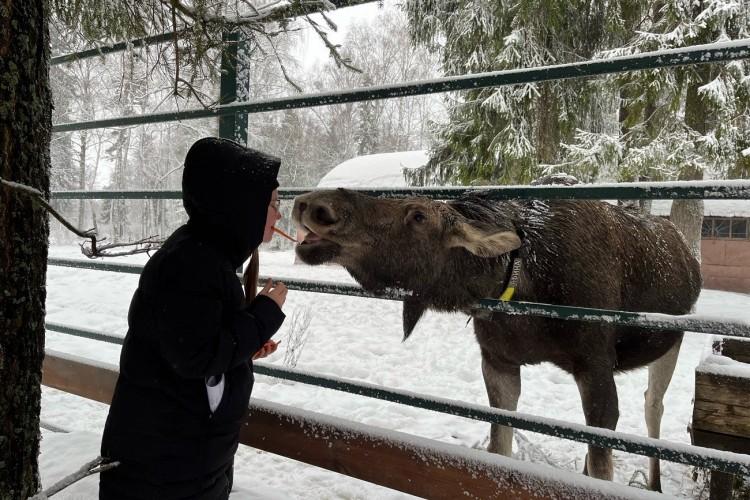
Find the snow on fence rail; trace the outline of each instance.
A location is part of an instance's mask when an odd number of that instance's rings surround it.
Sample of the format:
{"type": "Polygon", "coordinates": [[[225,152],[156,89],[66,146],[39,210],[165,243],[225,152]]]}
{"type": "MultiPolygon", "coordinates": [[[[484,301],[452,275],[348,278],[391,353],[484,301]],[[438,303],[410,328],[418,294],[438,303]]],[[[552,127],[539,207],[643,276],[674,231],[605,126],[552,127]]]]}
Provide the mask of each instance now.
{"type": "MultiPolygon", "coordinates": [[[[661,499],[663,495],[561,471],[545,465],[525,463],[498,455],[340,419],[261,400],[251,400],[250,413],[241,428],[240,443],[370,482],[425,498],[512,498],[521,500],[562,499],[661,499]]],[[[53,351],[47,349],[44,361],[42,384],[103,403],[110,404],[118,373],[116,366],[53,351]]]]}
{"type": "MultiPolygon", "coordinates": [[[[634,326],[664,330],[680,330],[750,339],[750,322],[729,321],[720,319],[714,319],[701,315],[672,315],[656,313],[632,312],[517,301],[502,301],[491,299],[484,299],[475,305],[474,309],[517,315],[530,315],[565,320],[593,322],[603,322],[626,326],[634,326]]],[[[402,300],[410,295],[407,291],[392,289],[383,294],[375,294],[367,291],[356,285],[279,277],[275,279],[283,281],[290,290],[393,300],[402,300]]],[[[144,269],[142,265],[116,263],[108,263],[76,259],[49,258],[48,265],[116,272],[139,274],[144,269]]],[[[259,285],[263,286],[267,277],[259,277],[259,285]]]]}
{"type": "MultiPolygon", "coordinates": [[[[303,370],[284,368],[260,362],[254,362],[254,371],[259,374],[294,381],[415,407],[486,422],[499,424],[598,446],[606,447],[646,456],[650,456],[679,463],[737,474],[750,475],[750,456],[677,443],[578,424],[508,410],[504,410],[437,397],[427,397],[407,391],[388,388],[368,383],[321,375],[303,370]]],[[[64,325],[47,322],[46,330],[122,345],[123,337],[85,329],[79,329],[64,325]]]]}
{"type": "Polygon", "coordinates": [[[615,57],[606,59],[523,69],[506,70],[438,78],[416,81],[356,88],[346,90],[304,94],[300,96],[267,99],[229,104],[207,108],[146,114],[80,122],[58,124],[53,126],[53,132],[61,132],[165,122],[250,113],[255,113],[375,100],[526,83],[603,75],[628,71],[695,64],[722,62],[750,58],[750,38],[726,42],[722,42],[615,57]]]}
{"type": "MultiPolygon", "coordinates": [[[[561,199],[699,199],[726,200],[750,199],[750,180],[730,180],[714,181],[693,181],[625,183],[580,184],[571,186],[521,186],[515,185],[503,186],[461,187],[352,189],[367,195],[390,198],[397,198],[417,196],[443,200],[455,199],[471,193],[480,193],[490,199],[505,200],[536,199],[540,200],[561,199]]],[[[51,199],[182,199],[181,191],[153,190],[117,190],[107,191],[61,190],[52,192],[51,199]]],[[[313,191],[319,188],[280,188],[279,199],[292,199],[299,195],[313,191]]]]}

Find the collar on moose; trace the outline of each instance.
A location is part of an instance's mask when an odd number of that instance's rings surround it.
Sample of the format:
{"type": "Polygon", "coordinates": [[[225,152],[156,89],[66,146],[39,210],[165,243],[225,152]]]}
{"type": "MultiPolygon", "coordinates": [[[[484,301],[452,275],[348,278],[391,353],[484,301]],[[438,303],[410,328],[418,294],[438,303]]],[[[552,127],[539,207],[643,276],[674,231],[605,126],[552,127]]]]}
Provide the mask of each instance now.
{"type": "Polygon", "coordinates": [[[512,264],[510,277],[507,281],[506,287],[499,298],[502,301],[510,301],[514,294],[519,281],[521,261],[516,250],[511,253],[512,264]]]}

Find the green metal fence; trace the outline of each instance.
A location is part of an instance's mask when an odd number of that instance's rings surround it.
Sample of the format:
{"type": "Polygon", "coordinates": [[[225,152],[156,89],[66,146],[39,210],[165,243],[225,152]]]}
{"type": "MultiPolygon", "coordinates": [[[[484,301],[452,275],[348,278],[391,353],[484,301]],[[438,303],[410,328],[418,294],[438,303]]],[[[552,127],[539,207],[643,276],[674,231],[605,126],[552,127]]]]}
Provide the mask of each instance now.
{"type": "MultiPolygon", "coordinates": [[[[242,103],[223,104],[214,108],[133,116],[54,125],[55,132],[126,126],[210,117],[236,117],[258,112],[326,105],[567,78],[584,77],[636,70],[691,64],[710,63],[750,58],[750,39],[582,63],[443,78],[421,81],[242,103]]],[[[732,473],[750,474],[750,456],[673,443],[501,410],[436,398],[428,398],[406,392],[258,363],[255,370],[259,373],[418,407],[552,435],[596,445],[732,473]]],[[[585,186],[515,186],[480,188],[496,199],[750,199],[750,181],[724,181],[720,182],[648,183],[585,186]]],[[[479,309],[515,314],[527,314],[569,320],[606,322],[657,329],[677,329],[750,338],[750,323],[711,320],[695,316],[672,316],[660,314],[617,311],[520,302],[503,302],[487,299],[474,306],[479,309]]],[[[310,292],[348,295],[403,301],[407,294],[395,292],[385,296],[371,294],[356,286],[337,283],[284,279],[290,289],[310,292]]],[[[54,199],[180,199],[180,193],[175,191],[65,191],[52,193],[54,199]]],[[[473,188],[432,188],[362,190],[372,195],[388,197],[423,196],[440,199],[453,199],[474,190],[473,188]]],[[[50,265],[139,274],[143,266],[65,259],[49,259],[50,265]]],[[[48,322],[48,330],[121,345],[122,337],[48,322]]],[[[281,189],[281,197],[287,199],[311,189],[281,189]]],[[[55,63],[96,55],[90,52],[55,58],[55,63]]],[[[224,135],[237,136],[237,124],[221,126],[224,135]]],[[[338,5],[365,3],[360,1],[333,2],[338,5]]],[[[152,37],[149,42],[163,41],[166,36],[152,37]]]]}
{"type": "MultiPolygon", "coordinates": [[[[326,376],[301,370],[291,369],[254,361],[254,373],[378,399],[480,421],[499,424],[585,443],[663,459],[683,464],[710,468],[736,474],[750,474],[750,456],[687,445],[651,438],[626,434],[594,427],[512,411],[486,407],[432,396],[426,397],[408,392],[356,381],[326,376]]],[[[122,346],[124,338],[91,330],[73,328],[66,325],[48,322],[45,327],[49,330],[122,346]]]]}
{"type": "Polygon", "coordinates": [[[750,57],[750,38],[736,41],[694,46],[686,49],[674,49],[595,61],[534,68],[502,71],[438,78],[416,82],[382,85],[335,92],[326,92],[224,105],[208,109],[196,109],[177,112],[167,112],[54,125],[53,132],[59,132],[196,119],[238,113],[254,113],[401,97],[524,83],[602,75],[644,69],[731,61],[750,57]]]}

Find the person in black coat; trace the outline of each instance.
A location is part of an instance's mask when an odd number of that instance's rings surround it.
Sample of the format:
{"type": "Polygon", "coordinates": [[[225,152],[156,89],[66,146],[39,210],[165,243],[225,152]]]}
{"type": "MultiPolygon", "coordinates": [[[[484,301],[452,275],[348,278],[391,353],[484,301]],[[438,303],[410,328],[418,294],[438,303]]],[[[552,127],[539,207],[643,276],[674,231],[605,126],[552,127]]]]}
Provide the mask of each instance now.
{"type": "Polygon", "coordinates": [[[128,313],[129,328],[121,351],[120,372],[103,434],[101,452],[106,461],[120,461],[120,465],[100,475],[100,499],[227,499],[231,490],[233,457],[238,445],[240,424],[246,416],[253,383],[252,358],[266,356],[277,347],[271,338],[285,319],[281,310],[287,290],[283,283],[268,283],[254,299],[255,286],[247,287],[246,298],[235,271],[253,254],[257,278],[257,248],[262,241],[270,241],[274,224],[279,220],[277,187],[278,159],[225,139],[205,138],[195,142],[186,155],[182,183],[183,203],[190,220],[175,231],[145,265],[128,313]]]}

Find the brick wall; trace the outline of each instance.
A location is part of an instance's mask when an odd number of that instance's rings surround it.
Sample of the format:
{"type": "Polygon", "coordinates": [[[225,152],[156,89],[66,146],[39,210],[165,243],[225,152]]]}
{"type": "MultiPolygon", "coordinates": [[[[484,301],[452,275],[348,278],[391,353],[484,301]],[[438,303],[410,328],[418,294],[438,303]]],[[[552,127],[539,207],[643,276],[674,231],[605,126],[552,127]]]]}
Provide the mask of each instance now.
{"type": "Polygon", "coordinates": [[[750,240],[710,239],[703,239],[701,243],[703,286],[707,288],[746,293],[750,293],[750,240]]]}

